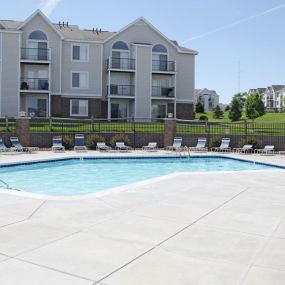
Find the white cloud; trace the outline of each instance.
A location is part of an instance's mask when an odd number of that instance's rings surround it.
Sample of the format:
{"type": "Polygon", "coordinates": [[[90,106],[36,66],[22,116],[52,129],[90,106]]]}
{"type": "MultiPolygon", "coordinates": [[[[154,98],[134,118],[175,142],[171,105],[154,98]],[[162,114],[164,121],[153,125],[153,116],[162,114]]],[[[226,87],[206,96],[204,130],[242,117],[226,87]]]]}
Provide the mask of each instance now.
{"type": "Polygon", "coordinates": [[[41,3],[40,8],[43,13],[47,16],[50,16],[61,0],[42,0],[41,3]]]}

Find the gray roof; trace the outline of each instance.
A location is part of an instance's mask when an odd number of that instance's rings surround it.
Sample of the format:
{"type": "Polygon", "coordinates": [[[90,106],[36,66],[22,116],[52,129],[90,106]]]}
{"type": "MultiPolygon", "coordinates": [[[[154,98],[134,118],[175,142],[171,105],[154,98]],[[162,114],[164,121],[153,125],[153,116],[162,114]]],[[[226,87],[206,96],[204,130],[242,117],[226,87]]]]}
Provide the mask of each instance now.
{"type": "Polygon", "coordinates": [[[285,86],[283,85],[272,85],[272,88],[275,92],[280,90],[284,88],[285,86]]]}
{"type": "Polygon", "coordinates": [[[175,40],[171,40],[171,42],[175,44],[182,52],[185,52],[198,53],[197,51],[184,47],[179,45],[177,41],[175,40]]]}
{"type": "Polygon", "coordinates": [[[15,30],[20,26],[23,22],[11,20],[0,20],[0,24],[4,27],[8,29],[15,30]]]}
{"type": "MultiPolygon", "coordinates": [[[[91,41],[104,41],[114,35],[117,32],[102,31],[94,29],[95,30],[80,29],[78,25],[73,25],[65,26],[57,24],[53,24],[54,28],[59,31],[62,35],[64,39],[68,40],[91,41]]],[[[10,20],[0,20],[0,27],[6,28],[10,30],[17,30],[19,26],[25,22],[10,20]]],[[[184,52],[188,52],[198,54],[198,52],[188,48],[180,46],[177,41],[173,40],[171,40],[172,43],[180,49],[180,51],[184,52]]]]}
{"type": "Polygon", "coordinates": [[[94,29],[90,30],[83,30],[78,27],[80,26],[75,25],[71,25],[63,27],[62,25],[60,26],[57,24],[53,24],[56,29],[62,34],[65,39],[72,40],[77,40],[98,41],[103,41],[115,34],[114,32],[104,31],[99,32],[101,31],[94,29]]]}

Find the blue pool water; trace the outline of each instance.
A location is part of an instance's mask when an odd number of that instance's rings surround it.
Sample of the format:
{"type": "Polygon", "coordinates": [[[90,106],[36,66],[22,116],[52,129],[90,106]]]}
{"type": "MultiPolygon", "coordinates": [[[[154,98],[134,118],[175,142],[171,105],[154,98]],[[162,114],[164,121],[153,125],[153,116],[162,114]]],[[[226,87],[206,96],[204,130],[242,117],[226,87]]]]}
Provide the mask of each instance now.
{"type": "Polygon", "coordinates": [[[173,173],[182,172],[198,172],[221,171],[263,170],[266,169],[279,169],[277,167],[253,163],[226,158],[214,157],[193,157],[191,158],[150,158],[112,159],[72,159],[57,161],[28,164],[5,167],[0,167],[0,178],[9,184],[11,188],[29,192],[58,196],[81,195],[92,193],[136,182],[173,173]]]}

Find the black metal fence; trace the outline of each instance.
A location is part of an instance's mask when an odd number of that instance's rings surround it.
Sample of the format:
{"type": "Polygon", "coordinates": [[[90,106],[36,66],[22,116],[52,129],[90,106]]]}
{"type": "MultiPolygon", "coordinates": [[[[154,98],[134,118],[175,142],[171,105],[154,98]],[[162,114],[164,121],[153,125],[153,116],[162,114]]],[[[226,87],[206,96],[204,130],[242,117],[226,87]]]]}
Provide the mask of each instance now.
{"type": "MultiPolygon", "coordinates": [[[[75,134],[84,134],[86,139],[92,135],[97,135],[103,137],[108,144],[114,136],[123,135],[128,137],[132,147],[138,148],[152,141],[157,142],[159,147],[164,147],[164,139],[169,130],[165,129],[166,125],[163,119],[152,120],[148,119],[135,119],[113,120],[109,121],[104,119],[74,119],[52,118],[31,118],[30,123],[29,135],[30,137],[30,145],[46,148],[52,146],[52,137],[56,135],[73,139],[75,134]]],[[[239,147],[249,140],[254,140],[261,146],[269,144],[274,145],[277,150],[285,150],[285,122],[277,123],[260,123],[243,121],[235,123],[219,122],[191,121],[176,120],[176,133],[173,133],[174,136],[181,136],[183,139],[183,145],[190,146],[194,146],[197,142],[198,137],[206,137],[208,142],[209,148],[226,136],[231,139],[231,147],[239,147]]],[[[10,144],[9,137],[16,135],[16,120],[12,118],[2,118],[0,121],[0,135],[8,147],[10,144]]]]}
{"type": "Polygon", "coordinates": [[[226,137],[231,138],[231,147],[240,147],[248,141],[256,141],[257,145],[263,146],[269,144],[274,145],[279,150],[285,150],[285,122],[278,123],[256,122],[250,122],[246,121],[240,122],[211,122],[187,121],[177,120],[176,134],[182,137],[184,145],[195,145],[198,137],[206,137],[208,142],[209,147],[213,146],[216,142],[221,140],[221,138],[226,137]]]}
{"type": "Polygon", "coordinates": [[[163,147],[164,124],[163,120],[151,120],[139,119],[135,120],[131,119],[115,120],[110,121],[97,119],[63,119],[59,118],[41,119],[35,118],[30,121],[31,146],[48,147],[52,145],[52,137],[56,135],[73,139],[75,134],[84,134],[86,138],[92,135],[97,135],[104,138],[107,143],[115,136],[121,136],[123,135],[127,137],[133,147],[140,147],[147,144],[150,141],[156,141],[160,147],[163,147]]]}
{"type": "Polygon", "coordinates": [[[15,136],[16,132],[16,122],[14,118],[0,118],[0,135],[4,142],[6,146],[11,146],[10,137],[11,137],[15,136]]]}

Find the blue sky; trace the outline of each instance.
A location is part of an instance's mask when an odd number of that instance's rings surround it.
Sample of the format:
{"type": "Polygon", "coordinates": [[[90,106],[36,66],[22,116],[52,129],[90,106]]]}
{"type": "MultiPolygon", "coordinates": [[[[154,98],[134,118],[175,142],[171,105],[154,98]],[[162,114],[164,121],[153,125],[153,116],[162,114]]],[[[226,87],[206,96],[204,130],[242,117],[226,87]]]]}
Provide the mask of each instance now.
{"type": "Polygon", "coordinates": [[[240,59],[240,88],[242,92],[255,87],[265,87],[272,84],[285,84],[285,36],[284,32],[285,0],[195,0],[160,0],[152,1],[146,0],[142,1],[124,0],[119,1],[111,0],[24,0],[6,1],[2,0],[0,12],[0,19],[7,19],[24,20],[38,8],[43,8],[53,22],[67,21],[71,24],[77,24],[82,28],[101,28],[105,30],[117,31],[137,18],[143,16],[148,20],[170,39],[175,39],[180,43],[185,42],[184,46],[200,51],[196,61],[196,87],[214,89],[221,95],[221,102],[227,103],[238,90],[238,63],[240,59]],[[267,10],[279,6],[280,7],[270,11],[267,10]],[[249,17],[259,15],[259,16],[248,19],[249,17]],[[226,26],[226,29],[219,29],[226,26]],[[186,42],[190,38],[195,38],[186,42]]]}

